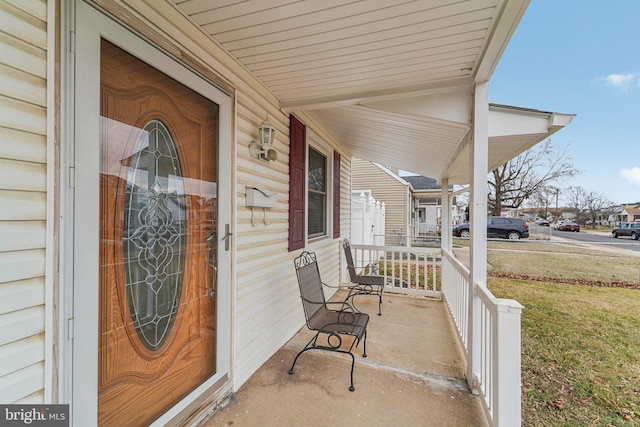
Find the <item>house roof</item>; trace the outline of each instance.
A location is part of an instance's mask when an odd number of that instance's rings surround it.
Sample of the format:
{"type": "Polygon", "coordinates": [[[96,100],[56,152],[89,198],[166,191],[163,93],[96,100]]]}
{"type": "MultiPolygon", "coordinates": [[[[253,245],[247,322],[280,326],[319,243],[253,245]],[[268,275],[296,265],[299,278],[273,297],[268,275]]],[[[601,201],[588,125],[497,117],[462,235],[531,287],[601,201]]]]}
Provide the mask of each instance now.
{"type": "Polygon", "coordinates": [[[633,204],[629,205],[624,205],[623,208],[623,212],[626,212],[626,214],[640,214],[640,204],[633,204]]]}
{"type": "Polygon", "coordinates": [[[418,191],[419,190],[440,190],[442,187],[438,183],[436,179],[418,175],[413,176],[403,176],[402,178],[411,184],[414,190],[418,191]]]}
{"type": "MultiPolygon", "coordinates": [[[[448,178],[450,183],[469,183],[469,143],[472,129],[474,84],[488,81],[528,5],[529,0],[465,0],[396,1],[310,0],[235,1],[165,0],[168,4],[210,37],[218,48],[229,53],[243,71],[247,82],[258,90],[267,89],[279,102],[281,112],[295,114],[308,124],[312,122],[319,126],[351,155],[439,179],[448,178]]],[[[494,168],[542,140],[568,123],[573,116],[507,107],[493,107],[490,114],[489,169],[494,168]]]]}

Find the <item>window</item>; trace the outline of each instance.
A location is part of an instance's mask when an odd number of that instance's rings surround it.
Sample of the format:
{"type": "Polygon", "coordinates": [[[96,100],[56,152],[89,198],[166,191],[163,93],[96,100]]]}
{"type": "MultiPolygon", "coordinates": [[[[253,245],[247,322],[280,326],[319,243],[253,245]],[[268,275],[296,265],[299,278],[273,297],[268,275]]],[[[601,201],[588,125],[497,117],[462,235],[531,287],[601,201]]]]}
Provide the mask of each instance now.
{"type": "Polygon", "coordinates": [[[294,117],[290,115],[289,195],[289,252],[303,248],[307,239],[324,236],[340,237],[340,154],[333,152],[322,140],[312,133],[310,137],[310,143],[307,147],[306,126],[294,117]]]}
{"type": "Polygon", "coordinates": [[[309,146],[308,161],[308,237],[311,238],[321,236],[326,234],[326,214],[327,188],[326,184],[327,170],[327,158],[322,154],[313,148],[309,146]]]}

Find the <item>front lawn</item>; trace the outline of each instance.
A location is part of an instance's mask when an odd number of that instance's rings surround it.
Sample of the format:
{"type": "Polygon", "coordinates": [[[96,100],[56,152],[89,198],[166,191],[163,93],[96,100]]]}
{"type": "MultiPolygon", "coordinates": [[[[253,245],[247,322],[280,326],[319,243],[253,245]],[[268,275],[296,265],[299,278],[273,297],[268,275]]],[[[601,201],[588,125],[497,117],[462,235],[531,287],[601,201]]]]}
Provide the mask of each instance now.
{"type": "MultiPolygon", "coordinates": [[[[614,273],[612,262],[622,262],[629,259],[608,254],[609,267],[599,264],[604,255],[598,252],[585,254],[548,252],[547,256],[518,253],[512,254],[520,263],[504,262],[504,250],[490,250],[488,263],[494,267],[488,279],[488,287],[497,297],[515,299],[525,307],[522,314],[522,417],[524,426],[640,426],[640,290],[615,287],[609,287],[610,282],[623,279],[614,273]],[[520,280],[498,276],[518,273],[519,267],[531,274],[538,273],[535,280],[520,280]],[[540,276],[567,278],[568,270],[577,278],[575,285],[552,280],[541,280],[540,276]],[[551,261],[558,256],[571,266],[567,269],[564,263],[555,264],[551,261]],[[596,283],[600,286],[590,286],[583,283],[596,283]]],[[[632,274],[624,278],[632,285],[632,274]]],[[[638,265],[638,258],[632,258],[633,264],[638,265]]]]}

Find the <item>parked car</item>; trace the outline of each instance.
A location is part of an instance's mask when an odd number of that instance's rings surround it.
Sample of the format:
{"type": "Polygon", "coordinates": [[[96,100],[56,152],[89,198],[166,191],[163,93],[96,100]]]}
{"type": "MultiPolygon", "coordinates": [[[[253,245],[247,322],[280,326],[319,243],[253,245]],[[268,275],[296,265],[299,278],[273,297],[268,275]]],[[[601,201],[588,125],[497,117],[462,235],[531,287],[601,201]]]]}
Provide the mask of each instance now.
{"type": "Polygon", "coordinates": [[[556,230],[560,230],[560,227],[567,221],[561,220],[559,220],[553,223],[553,229],[556,230]]]}
{"type": "Polygon", "coordinates": [[[620,227],[614,228],[612,231],[612,235],[615,239],[620,236],[629,236],[634,240],[638,240],[640,236],[640,222],[635,222],[629,223],[621,223],[620,227]]]}
{"type": "Polygon", "coordinates": [[[535,220],[535,224],[541,226],[550,226],[550,222],[548,220],[540,219],[536,221],[535,220]]]}
{"type": "MultiPolygon", "coordinates": [[[[529,237],[529,226],[523,219],[517,218],[495,217],[487,217],[487,237],[498,238],[503,238],[512,240],[516,240],[529,237]]],[[[458,237],[469,238],[470,235],[468,223],[453,226],[453,234],[458,237]]]]}
{"type": "Polygon", "coordinates": [[[563,231],[581,232],[580,231],[580,226],[576,222],[570,221],[566,221],[568,222],[564,222],[560,225],[559,226],[558,230],[563,231]]]}

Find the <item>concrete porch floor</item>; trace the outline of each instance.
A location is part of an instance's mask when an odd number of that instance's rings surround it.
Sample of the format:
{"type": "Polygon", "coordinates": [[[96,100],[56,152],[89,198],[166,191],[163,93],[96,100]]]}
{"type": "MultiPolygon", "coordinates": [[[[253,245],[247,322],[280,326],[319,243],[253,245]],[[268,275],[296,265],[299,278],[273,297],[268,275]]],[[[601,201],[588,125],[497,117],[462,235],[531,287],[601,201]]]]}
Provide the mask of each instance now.
{"type": "Polygon", "coordinates": [[[307,351],[298,359],[293,376],[288,371],[296,355],[313,335],[306,326],[278,351],[231,397],[224,407],[205,422],[202,426],[342,426],[483,426],[487,425],[479,398],[470,392],[465,379],[465,362],[444,303],[430,299],[384,294],[381,317],[377,315],[377,298],[367,296],[355,297],[358,308],[370,314],[367,341],[367,358],[362,358],[362,343],[355,349],[354,392],[349,392],[350,359],[340,354],[321,351],[307,351]]]}

